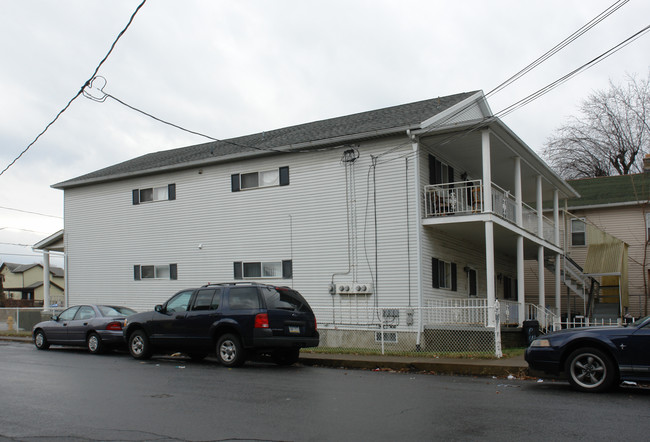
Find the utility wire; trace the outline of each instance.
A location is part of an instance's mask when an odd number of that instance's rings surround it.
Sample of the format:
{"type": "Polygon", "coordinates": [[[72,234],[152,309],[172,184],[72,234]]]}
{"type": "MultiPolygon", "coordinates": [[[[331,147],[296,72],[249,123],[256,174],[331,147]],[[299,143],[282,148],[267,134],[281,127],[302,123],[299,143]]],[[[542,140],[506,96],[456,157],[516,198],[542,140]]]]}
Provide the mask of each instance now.
{"type": "Polygon", "coordinates": [[[138,12],[147,1],[143,0],[141,4],[139,5],[131,16],[126,26],[118,35],[112,44],[108,52],[96,67],[93,73],[87,81],[82,86],[72,99],[70,99],[64,107],[58,113],[52,121],[48,123],[44,130],[38,134],[34,140],[7,166],[0,172],[0,176],[16,163],[60,117],[83,92],[83,90],[92,80],[112,52],[119,40],[130,26],[138,12]]]}
{"type": "Polygon", "coordinates": [[[37,212],[29,211],[18,209],[1,206],[0,205],[0,209],[13,211],[30,214],[38,215],[42,216],[55,218],[59,219],[63,219],[63,217],[55,215],[46,214],[37,212]]]}

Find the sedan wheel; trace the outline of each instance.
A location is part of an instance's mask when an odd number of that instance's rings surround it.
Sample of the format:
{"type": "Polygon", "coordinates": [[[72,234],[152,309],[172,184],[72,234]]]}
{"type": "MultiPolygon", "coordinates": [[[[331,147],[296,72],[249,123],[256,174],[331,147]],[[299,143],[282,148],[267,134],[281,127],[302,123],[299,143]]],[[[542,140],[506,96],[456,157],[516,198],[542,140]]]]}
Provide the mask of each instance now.
{"type": "Polygon", "coordinates": [[[577,390],[589,392],[598,392],[607,390],[612,386],[617,376],[615,370],[614,365],[610,357],[603,352],[595,348],[584,348],[576,350],[568,357],[566,369],[570,384],[577,390]]]}
{"type": "Polygon", "coordinates": [[[137,330],[129,336],[129,351],[132,356],[136,359],[148,359],[152,356],[152,351],[151,346],[145,332],[141,330],[137,330]]]}
{"type": "Polygon", "coordinates": [[[41,350],[45,350],[49,348],[49,346],[50,346],[44,333],[42,330],[39,330],[35,332],[34,337],[34,343],[37,349],[41,350]]]}
{"type": "Polygon", "coordinates": [[[244,349],[243,348],[238,337],[233,334],[225,334],[219,338],[216,351],[217,357],[222,365],[229,367],[241,366],[245,361],[244,349]]]}
{"type": "Polygon", "coordinates": [[[98,334],[93,332],[88,336],[87,341],[87,347],[90,353],[95,354],[99,354],[103,352],[103,344],[101,339],[98,334]]]}

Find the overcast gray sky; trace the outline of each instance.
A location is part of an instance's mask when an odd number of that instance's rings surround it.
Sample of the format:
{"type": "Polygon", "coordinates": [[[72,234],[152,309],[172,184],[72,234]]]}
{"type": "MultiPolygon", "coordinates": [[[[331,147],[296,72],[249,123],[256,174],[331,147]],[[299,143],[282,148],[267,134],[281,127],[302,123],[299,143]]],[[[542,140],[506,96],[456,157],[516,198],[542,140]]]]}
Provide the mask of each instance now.
{"type": "MultiPolygon", "coordinates": [[[[612,0],[483,1],[285,0],[268,1],[148,0],[99,72],[108,82],[103,90],[131,105],[176,124],[220,139],[477,89],[488,92],[616,2],[612,0]]],[[[40,133],[88,79],[142,0],[0,0],[0,171],[4,168],[40,133]]],[[[0,262],[38,262],[28,246],[63,228],[63,191],[51,189],[50,185],[150,152],[205,142],[203,138],[168,127],[110,100],[100,104],[80,96],[28,152],[0,177],[0,262]]],[[[628,73],[646,77],[650,66],[650,34],[646,34],[617,53],[530,104],[503,119],[537,153],[549,137],[593,90],[607,88],[609,78],[621,83],[628,73]]],[[[650,1],[632,0],[549,61],[488,100],[494,113],[565,75],[650,24],[650,1]]]]}

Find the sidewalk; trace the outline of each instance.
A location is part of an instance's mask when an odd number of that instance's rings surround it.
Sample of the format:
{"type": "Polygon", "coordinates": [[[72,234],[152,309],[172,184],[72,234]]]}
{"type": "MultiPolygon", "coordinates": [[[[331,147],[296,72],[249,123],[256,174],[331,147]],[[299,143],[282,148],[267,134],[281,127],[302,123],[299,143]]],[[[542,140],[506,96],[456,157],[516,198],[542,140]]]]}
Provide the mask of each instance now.
{"type": "MultiPolygon", "coordinates": [[[[504,376],[512,375],[518,377],[528,376],[528,365],[525,361],[523,355],[511,358],[491,359],[477,359],[414,357],[371,355],[308,353],[300,352],[300,363],[304,365],[354,369],[407,371],[414,372],[426,372],[434,374],[444,374],[482,376],[504,376]]],[[[0,341],[9,341],[31,343],[31,338],[25,337],[0,336],[0,341]]]]}

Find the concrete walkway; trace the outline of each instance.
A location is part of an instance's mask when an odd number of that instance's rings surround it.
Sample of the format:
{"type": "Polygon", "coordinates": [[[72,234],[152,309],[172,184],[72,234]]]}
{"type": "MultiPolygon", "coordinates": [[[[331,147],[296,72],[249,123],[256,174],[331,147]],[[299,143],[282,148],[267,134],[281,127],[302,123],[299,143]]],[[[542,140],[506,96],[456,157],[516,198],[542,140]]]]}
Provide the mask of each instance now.
{"type": "MultiPolygon", "coordinates": [[[[511,375],[520,378],[528,375],[528,365],[525,361],[523,355],[511,358],[491,359],[473,359],[393,356],[312,353],[300,352],[300,363],[304,365],[354,369],[407,371],[412,372],[425,372],[435,374],[445,374],[483,376],[495,376],[504,377],[511,375]]],[[[22,337],[0,336],[0,341],[11,341],[31,344],[32,340],[28,337],[22,337]]]]}

